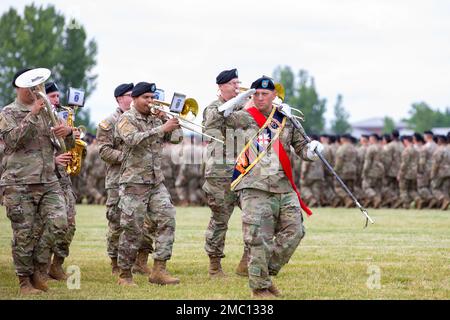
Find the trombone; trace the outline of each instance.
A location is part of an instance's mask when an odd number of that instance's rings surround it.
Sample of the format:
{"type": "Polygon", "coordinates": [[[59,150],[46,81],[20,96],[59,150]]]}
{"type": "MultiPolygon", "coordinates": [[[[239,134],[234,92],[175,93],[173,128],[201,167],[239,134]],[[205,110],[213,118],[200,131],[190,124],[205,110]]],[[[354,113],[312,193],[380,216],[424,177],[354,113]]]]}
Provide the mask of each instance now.
{"type": "Polygon", "coordinates": [[[148,105],[151,113],[155,115],[159,112],[162,112],[169,116],[177,118],[180,121],[180,126],[184,128],[193,132],[214,140],[220,143],[224,144],[225,142],[212,136],[198,131],[184,124],[187,123],[204,129],[205,127],[201,125],[187,119],[186,118],[189,114],[193,114],[195,118],[197,116],[199,108],[196,100],[192,98],[187,98],[184,103],[183,107],[180,113],[176,113],[166,110],[165,106],[166,107],[170,107],[171,104],[167,102],[158,100],[153,100],[153,102],[148,105]],[[186,122],[182,124],[181,122],[186,122]]]}

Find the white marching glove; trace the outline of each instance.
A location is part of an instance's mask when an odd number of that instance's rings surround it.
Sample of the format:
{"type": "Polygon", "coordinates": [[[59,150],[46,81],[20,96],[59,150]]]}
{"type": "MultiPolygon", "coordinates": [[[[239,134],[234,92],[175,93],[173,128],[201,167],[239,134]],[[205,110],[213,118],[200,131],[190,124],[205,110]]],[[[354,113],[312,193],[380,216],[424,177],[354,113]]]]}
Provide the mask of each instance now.
{"type": "Polygon", "coordinates": [[[315,151],[321,154],[324,148],[323,145],[319,142],[315,140],[314,140],[307,144],[307,158],[310,160],[314,161],[318,159],[318,157],[315,151]]]}

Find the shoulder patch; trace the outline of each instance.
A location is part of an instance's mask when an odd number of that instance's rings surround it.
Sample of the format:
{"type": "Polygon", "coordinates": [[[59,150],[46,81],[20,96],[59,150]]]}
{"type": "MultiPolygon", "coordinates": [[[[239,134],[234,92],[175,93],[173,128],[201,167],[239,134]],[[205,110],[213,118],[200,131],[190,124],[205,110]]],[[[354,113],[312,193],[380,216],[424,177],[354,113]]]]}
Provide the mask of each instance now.
{"type": "Polygon", "coordinates": [[[135,131],[136,129],[127,117],[121,117],[117,125],[117,127],[120,132],[120,134],[122,134],[126,136],[128,134],[135,131]]]}
{"type": "Polygon", "coordinates": [[[100,128],[107,131],[111,129],[112,126],[111,125],[108,121],[104,120],[100,122],[99,125],[100,128]]]}

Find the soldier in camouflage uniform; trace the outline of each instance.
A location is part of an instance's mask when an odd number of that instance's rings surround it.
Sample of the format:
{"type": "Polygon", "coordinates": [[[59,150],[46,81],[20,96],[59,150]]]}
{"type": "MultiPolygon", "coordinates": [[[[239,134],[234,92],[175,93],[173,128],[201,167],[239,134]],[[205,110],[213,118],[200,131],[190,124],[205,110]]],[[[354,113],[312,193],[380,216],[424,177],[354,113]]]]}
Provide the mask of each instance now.
{"type": "MultiPolygon", "coordinates": [[[[63,192],[55,174],[54,154],[56,149],[51,139],[50,125],[42,118],[44,104],[41,99],[35,100],[35,95],[27,88],[17,88],[15,81],[18,76],[29,69],[18,71],[13,80],[13,84],[16,88],[17,97],[14,102],[4,108],[0,114],[0,138],[5,142],[5,153],[3,161],[4,170],[2,174],[0,184],[4,189],[4,205],[13,230],[12,252],[16,273],[19,279],[20,289],[21,294],[37,294],[48,290],[45,276],[51,249],[55,244],[55,240],[66,235],[68,226],[63,192]]],[[[56,137],[70,137],[70,129],[61,123],[51,129],[56,137]]],[[[71,145],[70,140],[66,139],[66,144],[71,145]]]]}
{"type": "Polygon", "coordinates": [[[414,146],[419,153],[417,177],[417,197],[415,200],[415,205],[417,209],[421,209],[424,204],[428,204],[433,198],[431,192],[429,188],[429,176],[426,170],[426,158],[425,141],[423,137],[419,132],[415,132],[413,136],[413,142],[414,146]]]}
{"type": "MultiPolygon", "coordinates": [[[[122,229],[120,224],[121,212],[118,206],[119,202],[119,186],[120,170],[124,155],[123,151],[124,143],[120,137],[115,132],[115,127],[118,120],[122,114],[130,109],[130,105],[132,101],[131,94],[133,87],[133,83],[119,85],[115,90],[114,93],[118,106],[115,112],[99,124],[97,130],[97,138],[99,149],[99,155],[106,165],[106,174],[105,187],[107,191],[106,211],[106,217],[108,221],[107,248],[107,253],[111,260],[112,274],[119,275],[119,268],[117,264],[119,240],[122,229]]],[[[136,258],[135,263],[132,268],[132,272],[143,274],[150,274],[147,264],[149,253],[153,252],[152,241],[153,237],[149,229],[151,224],[146,219],[144,226],[144,236],[136,258]]]]}
{"type": "MultiPolygon", "coordinates": [[[[321,162],[323,167],[324,175],[324,179],[322,195],[322,199],[321,201],[324,206],[328,206],[332,204],[333,199],[335,198],[334,185],[334,177],[332,173],[326,168],[324,163],[321,162]]],[[[320,141],[324,148],[322,152],[322,155],[333,168],[335,163],[334,156],[330,142],[330,136],[326,134],[322,134],[320,137],[320,141]]]]}
{"type": "Polygon", "coordinates": [[[162,165],[162,169],[164,176],[164,184],[168,190],[175,206],[180,204],[180,200],[177,194],[175,183],[179,171],[178,167],[180,166],[174,161],[173,157],[178,156],[179,145],[174,145],[170,143],[165,143],[165,144],[162,150],[162,154],[163,160],[161,164],[162,165]]]}
{"type": "Polygon", "coordinates": [[[384,167],[386,168],[385,173],[383,185],[383,196],[384,200],[381,206],[389,206],[394,204],[398,200],[399,194],[399,183],[397,179],[398,174],[400,166],[400,161],[402,153],[404,148],[402,143],[399,140],[399,132],[396,130],[394,130],[391,135],[391,142],[384,146],[383,151],[383,159],[384,167]]]}
{"type": "Polygon", "coordinates": [[[179,284],[179,279],[172,277],[166,269],[166,261],[171,258],[173,244],[175,236],[175,208],[172,203],[168,192],[163,183],[164,177],[161,170],[162,150],[163,142],[169,140],[177,142],[182,139],[183,133],[176,118],[168,119],[161,112],[153,116],[148,105],[152,103],[156,88],[155,84],[140,82],[132,89],[133,104],[130,110],[121,115],[116,125],[116,132],[124,143],[123,156],[119,179],[120,189],[119,207],[121,211],[121,222],[122,232],[119,239],[118,264],[120,271],[118,283],[122,285],[135,285],[132,278],[131,269],[134,262],[143,237],[144,217],[148,217],[150,224],[150,230],[155,233],[155,250],[153,254],[154,262],[149,281],[156,284],[179,284]]]}
{"type": "Polygon", "coordinates": [[[438,136],[438,146],[432,156],[431,179],[431,183],[432,191],[434,196],[437,200],[440,205],[442,210],[447,210],[449,206],[450,202],[449,196],[450,186],[450,149],[447,143],[447,136],[438,136]]]}
{"type": "Polygon", "coordinates": [[[398,208],[403,205],[403,208],[408,209],[410,208],[410,205],[413,200],[417,199],[417,171],[419,159],[419,153],[417,149],[413,147],[413,141],[411,136],[402,136],[401,139],[405,147],[402,153],[399,171],[397,179],[399,183],[400,193],[400,197],[394,205],[393,208],[398,208]]]}
{"type": "MultiPolygon", "coordinates": [[[[62,267],[65,258],[67,258],[69,254],[69,248],[74,236],[76,228],[75,218],[76,214],[75,203],[76,205],[76,200],[75,195],[72,189],[72,184],[71,179],[66,170],[67,165],[71,160],[71,154],[67,152],[65,153],[59,153],[55,158],[56,175],[63,191],[66,205],[68,225],[67,231],[62,238],[56,240],[56,244],[52,251],[53,253],[53,260],[48,271],[49,276],[59,281],[67,280],[67,276],[62,267]]],[[[59,94],[59,90],[57,86],[54,82],[48,82],[45,86],[47,96],[54,109],[59,115],[64,114],[68,115],[68,111],[60,107],[59,94]]],[[[79,132],[76,128],[72,128],[73,142],[81,136],[79,132]]],[[[67,123],[67,119],[64,115],[61,120],[67,123]]]]}
{"type": "Polygon", "coordinates": [[[433,140],[434,136],[432,131],[424,131],[424,141],[425,145],[420,149],[419,163],[418,170],[418,191],[420,199],[419,204],[419,210],[425,203],[432,209],[437,203],[437,199],[432,195],[431,181],[432,157],[437,148],[437,144],[433,140]]]}
{"type": "MultiPolygon", "coordinates": [[[[312,161],[303,161],[301,167],[301,189],[300,189],[302,197],[309,207],[317,207],[321,205],[321,201],[323,189],[324,181],[324,168],[322,162],[318,161],[310,162],[312,161]]],[[[311,139],[318,140],[318,137],[315,135],[311,135],[311,139]]]]}
{"type": "MultiPolygon", "coordinates": [[[[235,189],[239,194],[242,207],[243,234],[245,243],[249,249],[249,262],[248,266],[249,284],[254,297],[272,297],[281,294],[272,281],[270,276],[278,274],[280,270],[290,259],[305,234],[299,199],[280,164],[278,157],[272,148],[268,148],[267,154],[240,180],[235,189]]],[[[299,131],[294,129],[291,121],[287,121],[278,139],[289,159],[290,146],[294,147],[296,153],[307,161],[315,160],[314,148],[320,153],[323,147],[317,141],[313,141],[308,147],[307,142],[302,136],[299,131]]],[[[266,117],[271,113],[273,107],[272,103],[276,96],[275,87],[271,79],[263,77],[253,82],[252,88],[257,89],[249,106],[253,106],[266,117]]],[[[246,109],[231,113],[227,119],[227,125],[232,127],[245,129],[244,134],[247,139],[253,137],[260,130],[256,121],[246,109]]],[[[268,141],[263,137],[260,141],[267,146],[268,141]]]]}
{"type": "Polygon", "coordinates": [[[364,193],[364,198],[365,200],[364,207],[371,205],[375,208],[379,208],[382,201],[381,195],[382,181],[384,174],[384,168],[382,156],[382,149],[380,145],[380,138],[376,133],[369,136],[369,145],[365,153],[362,172],[362,189],[364,193]]]}
{"type": "MultiPolygon", "coordinates": [[[[236,156],[234,148],[234,129],[226,126],[223,116],[218,112],[218,108],[223,104],[237,95],[240,83],[236,69],[222,71],[216,78],[220,93],[218,99],[209,104],[205,109],[203,115],[203,124],[205,128],[204,132],[226,142],[232,148],[227,148],[214,140],[209,141],[207,147],[205,170],[205,182],[202,189],[206,192],[207,202],[211,210],[211,217],[205,235],[205,250],[208,255],[210,261],[209,268],[209,275],[214,276],[225,276],[221,266],[221,259],[225,257],[224,250],[226,233],[228,228],[228,222],[233,211],[236,205],[239,205],[237,195],[230,188],[234,161],[236,156]]],[[[248,257],[247,252],[244,248],[244,253],[236,270],[237,274],[245,276],[247,273],[247,263],[248,257]]]]}
{"type": "Polygon", "coordinates": [[[355,183],[355,196],[358,198],[364,198],[364,193],[362,183],[363,179],[362,176],[366,152],[369,145],[369,136],[367,135],[362,135],[360,138],[358,147],[357,145],[356,147],[358,155],[357,160],[357,175],[355,183]]]}
{"type": "Polygon", "coordinates": [[[87,148],[87,154],[85,162],[86,170],[85,174],[86,184],[86,189],[88,201],[89,204],[96,204],[101,205],[106,203],[105,179],[106,175],[106,167],[105,163],[101,158],[99,153],[100,147],[98,143],[96,138],[94,138],[87,148]]]}
{"type": "MultiPolygon", "coordinates": [[[[340,137],[341,145],[337,150],[335,158],[335,165],[334,170],[341,178],[348,187],[350,191],[354,192],[354,185],[356,180],[357,170],[357,159],[358,155],[355,147],[352,142],[352,138],[350,134],[346,134],[340,137]]],[[[336,179],[334,183],[335,190],[337,197],[333,201],[332,206],[336,207],[340,204],[344,204],[346,208],[354,207],[354,202],[342,187],[336,179]]]]}

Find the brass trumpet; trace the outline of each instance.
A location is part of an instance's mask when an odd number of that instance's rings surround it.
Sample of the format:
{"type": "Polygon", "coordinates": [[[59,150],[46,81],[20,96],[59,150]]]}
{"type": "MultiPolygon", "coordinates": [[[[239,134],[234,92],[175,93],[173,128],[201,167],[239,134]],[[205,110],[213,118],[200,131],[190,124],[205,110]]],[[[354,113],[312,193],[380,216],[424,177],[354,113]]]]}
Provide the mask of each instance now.
{"type": "Polygon", "coordinates": [[[165,108],[170,106],[171,104],[167,102],[158,100],[153,100],[153,102],[148,105],[151,113],[155,115],[159,112],[162,112],[169,116],[177,118],[180,121],[180,126],[195,133],[199,134],[208,138],[224,144],[224,142],[214,137],[204,133],[197,131],[190,127],[185,124],[186,123],[199,127],[203,129],[206,128],[201,125],[187,119],[186,118],[189,114],[193,114],[195,118],[197,116],[199,108],[198,104],[196,100],[192,98],[187,98],[184,103],[184,104],[180,113],[175,113],[165,109],[165,108]],[[182,124],[181,122],[186,122],[182,124]]]}

